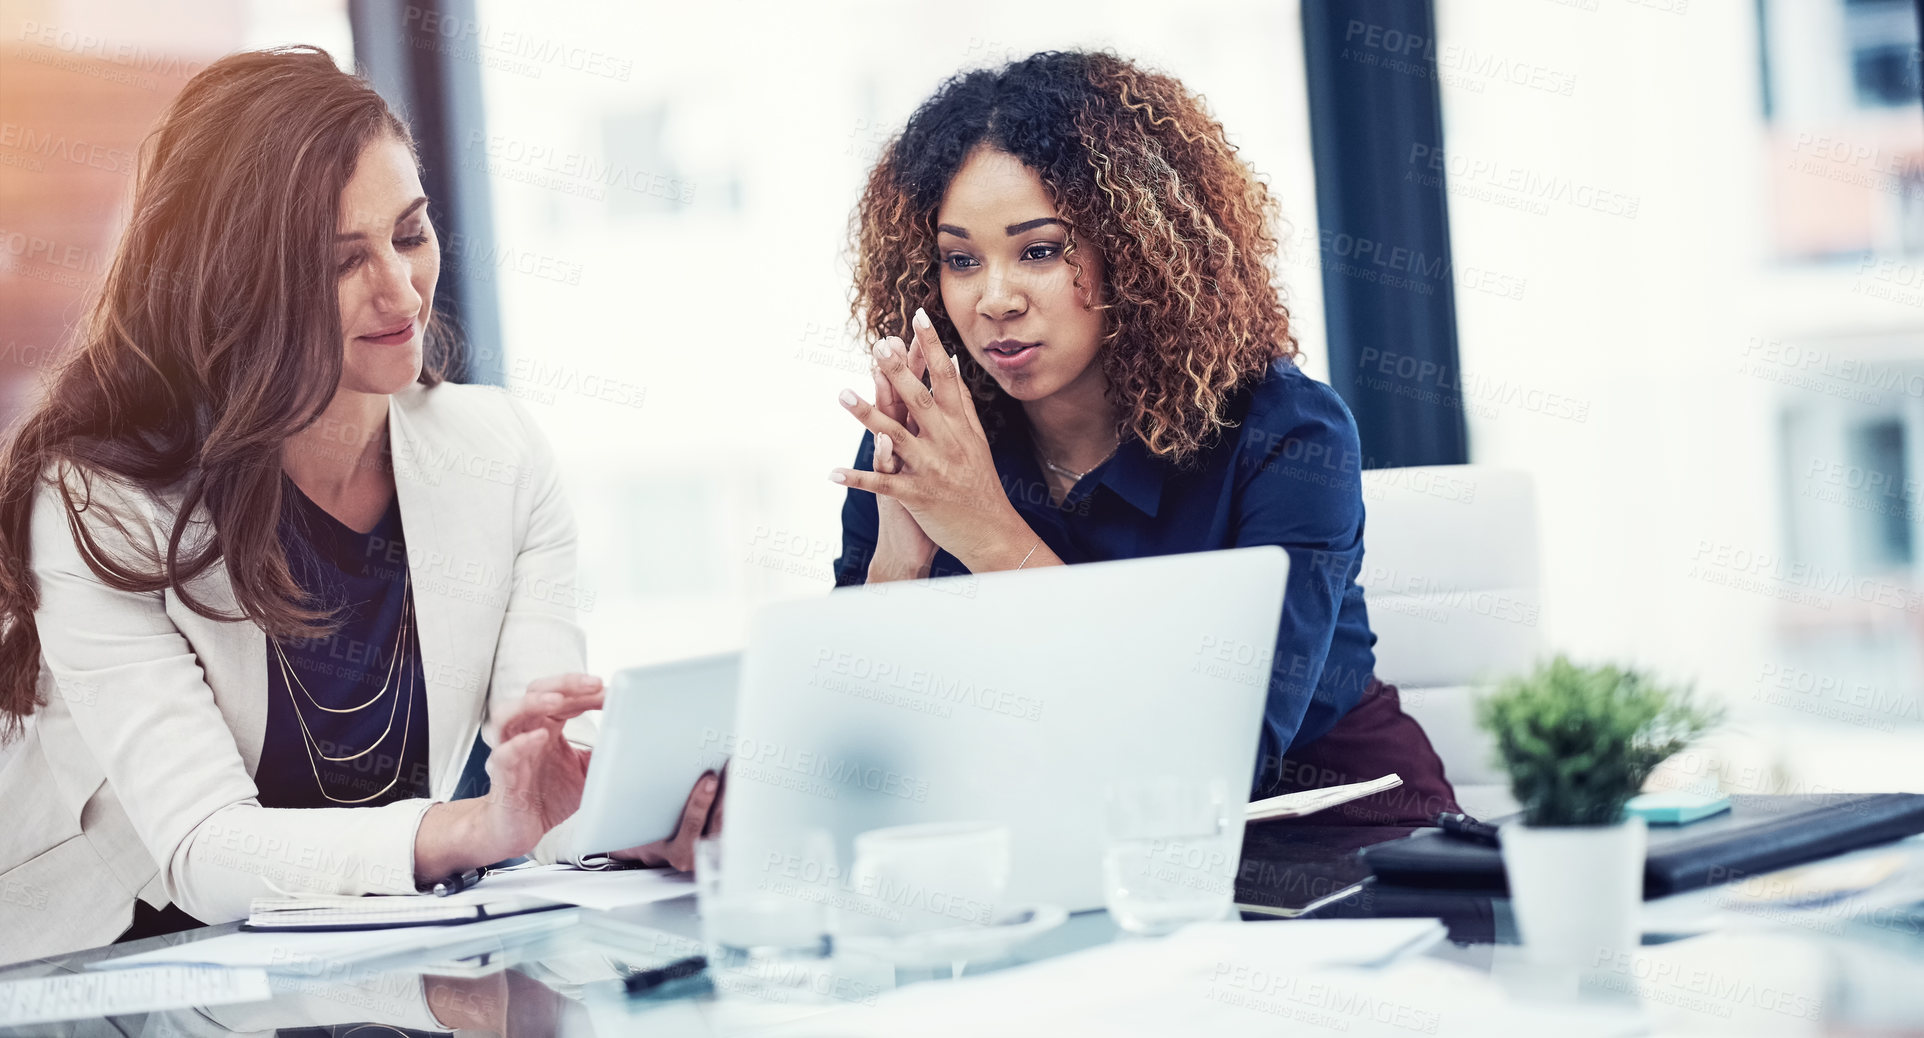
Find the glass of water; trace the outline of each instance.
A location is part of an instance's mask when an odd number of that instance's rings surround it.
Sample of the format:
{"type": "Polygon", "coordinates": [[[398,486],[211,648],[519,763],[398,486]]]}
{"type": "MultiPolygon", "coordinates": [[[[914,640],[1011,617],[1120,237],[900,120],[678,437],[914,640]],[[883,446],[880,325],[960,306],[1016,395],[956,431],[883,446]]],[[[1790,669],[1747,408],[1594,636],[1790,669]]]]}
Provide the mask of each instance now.
{"type": "Polygon", "coordinates": [[[1227,917],[1233,902],[1237,832],[1229,827],[1241,822],[1229,816],[1225,782],[1164,777],[1118,781],[1108,787],[1104,864],[1105,905],[1118,926],[1130,933],[1151,936],[1169,933],[1188,923],[1227,917]]]}
{"type": "Polygon", "coordinates": [[[899,937],[951,928],[989,925],[995,921],[1011,874],[1011,833],[1005,824],[961,821],[904,825],[866,831],[855,837],[851,890],[862,905],[871,907],[865,918],[851,917],[851,931],[899,937]]]}
{"type": "Polygon", "coordinates": [[[703,939],[712,965],[720,967],[745,967],[756,963],[821,959],[832,954],[828,905],[836,872],[832,842],[825,832],[812,833],[792,855],[769,855],[768,866],[750,875],[723,873],[723,836],[702,839],[696,846],[696,895],[703,939]]]}

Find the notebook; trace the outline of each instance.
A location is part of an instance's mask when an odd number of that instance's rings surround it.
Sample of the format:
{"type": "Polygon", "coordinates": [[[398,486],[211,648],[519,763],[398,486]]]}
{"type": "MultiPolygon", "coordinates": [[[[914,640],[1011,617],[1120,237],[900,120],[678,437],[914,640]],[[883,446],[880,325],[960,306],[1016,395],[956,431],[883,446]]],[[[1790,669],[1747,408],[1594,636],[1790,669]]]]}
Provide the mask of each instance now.
{"type": "Polygon", "coordinates": [[[564,903],[528,898],[503,898],[484,901],[462,901],[423,895],[405,896],[258,898],[250,902],[249,916],[240,929],[259,932],[364,930],[417,926],[456,925],[566,907],[564,903]]]}
{"type": "MultiPolygon", "coordinates": [[[[1643,892],[1646,899],[1728,882],[1924,832],[1924,794],[1732,795],[1731,811],[1687,826],[1650,828],[1643,892]]],[[[1499,849],[1427,831],[1367,848],[1361,854],[1379,883],[1405,886],[1472,890],[1500,895],[1508,892],[1499,849]]]]}
{"type": "Polygon", "coordinates": [[[1402,784],[1399,774],[1391,773],[1377,779],[1343,785],[1310,789],[1272,797],[1248,803],[1245,821],[1253,822],[1302,817],[1358,799],[1398,787],[1402,784]]]}

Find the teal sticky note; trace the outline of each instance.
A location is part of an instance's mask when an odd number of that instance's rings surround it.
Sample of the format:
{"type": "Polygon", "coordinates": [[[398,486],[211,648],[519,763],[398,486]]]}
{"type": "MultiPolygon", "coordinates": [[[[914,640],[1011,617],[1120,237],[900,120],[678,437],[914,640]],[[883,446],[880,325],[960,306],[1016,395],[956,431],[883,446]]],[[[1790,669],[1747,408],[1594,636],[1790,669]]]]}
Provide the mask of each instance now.
{"type": "Polygon", "coordinates": [[[1625,817],[1642,817],[1648,824],[1663,825],[1682,825],[1719,814],[1730,809],[1729,798],[1722,794],[1706,794],[1683,791],[1667,791],[1640,795],[1631,799],[1625,806],[1625,817]]]}

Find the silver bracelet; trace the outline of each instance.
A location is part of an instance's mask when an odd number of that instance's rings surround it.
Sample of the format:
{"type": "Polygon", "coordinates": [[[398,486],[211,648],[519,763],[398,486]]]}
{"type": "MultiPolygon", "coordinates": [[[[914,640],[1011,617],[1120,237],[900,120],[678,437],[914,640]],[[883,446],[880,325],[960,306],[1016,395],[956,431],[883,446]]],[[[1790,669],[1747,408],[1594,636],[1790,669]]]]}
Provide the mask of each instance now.
{"type": "Polygon", "coordinates": [[[1021,561],[1016,568],[1018,571],[1023,568],[1039,547],[1042,539],[1038,538],[1037,542],[1031,548],[1021,561]]]}

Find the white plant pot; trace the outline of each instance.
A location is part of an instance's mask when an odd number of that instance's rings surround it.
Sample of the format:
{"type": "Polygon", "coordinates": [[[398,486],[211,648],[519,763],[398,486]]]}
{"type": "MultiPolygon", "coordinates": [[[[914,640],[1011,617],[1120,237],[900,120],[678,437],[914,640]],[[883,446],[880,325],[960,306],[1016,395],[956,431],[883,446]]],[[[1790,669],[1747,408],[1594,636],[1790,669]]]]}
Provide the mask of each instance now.
{"type": "Polygon", "coordinates": [[[1610,826],[1532,827],[1516,821],[1503,826],[1499,839],[1518,932],[1531,958],[1549,965],[1587,969],[1606,966],[1618,956],[1634,953],[1641,942],[1640,919],[1647,832],[1643,819],[1635,818],[1610,826]]]}

